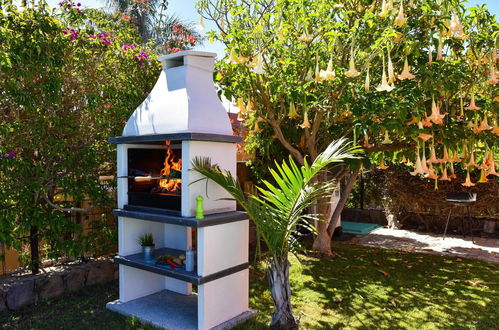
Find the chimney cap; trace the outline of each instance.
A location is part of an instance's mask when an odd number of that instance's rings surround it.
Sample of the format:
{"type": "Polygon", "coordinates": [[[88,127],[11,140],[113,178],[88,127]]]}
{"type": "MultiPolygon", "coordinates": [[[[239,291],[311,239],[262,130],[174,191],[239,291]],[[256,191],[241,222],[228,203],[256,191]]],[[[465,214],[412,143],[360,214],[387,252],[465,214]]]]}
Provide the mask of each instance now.
{"type": "Polygon", "coordinates": [[[199,51],[191,50],[187,50],[183,51],[171,54],[165,55],[158,57],[158,61],[174,60],[178,58],[182,58],[187,56],[191,56],[208,57],[214,58],[218,55],[216,53],[210,52],[199,51]]]}

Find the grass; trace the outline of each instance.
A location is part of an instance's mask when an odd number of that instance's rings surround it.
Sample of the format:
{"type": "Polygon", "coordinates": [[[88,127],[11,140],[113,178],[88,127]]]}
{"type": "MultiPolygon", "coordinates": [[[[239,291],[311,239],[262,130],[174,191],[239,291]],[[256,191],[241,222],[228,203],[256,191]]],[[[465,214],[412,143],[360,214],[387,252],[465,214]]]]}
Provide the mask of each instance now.
{"type": "MultiPolygon", "coordinates": [[[[292,258],[291,278],[294,312],[303,329],[368,328],[439,329],[446,328],[499,329],[499,267],[494,264],[477,261],[370,248],[339,242],[334,247],[341,257],[328,260],[303,255],[301,264],[292,258]]],[[[118,293],[117,282],[101,286],[97,286],[52,300],[48,300],[16,312],[0,314],[0,328],[7,329],[58,329],[62,328],[115,329],[151,329],[131,318],[126,318],[108,311],[104,307],[106,302],[116,299],[118,293]]],[[[250,306],[259,311],[258,317],[242,325],[237,329],[266,329],[272,310],[272,304],[262,264],[251,268],[250,306]]]]}

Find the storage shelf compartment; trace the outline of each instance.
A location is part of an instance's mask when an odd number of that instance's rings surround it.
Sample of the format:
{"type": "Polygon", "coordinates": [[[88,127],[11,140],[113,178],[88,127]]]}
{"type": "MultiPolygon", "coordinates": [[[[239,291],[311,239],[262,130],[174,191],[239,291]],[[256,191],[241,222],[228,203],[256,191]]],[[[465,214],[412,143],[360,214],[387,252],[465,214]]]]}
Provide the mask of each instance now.
{"type": "MultiPolygon", "coordinates": [[[[130,206],[126,205],[123,209],[116,209],[112,211],[113,215],[117,216],[150,221],[196,228],[224,224],[238,221],[247,220],[249,216],[244,212],[236,211],[220,213],[209,215],[205,215],[204,219],[197,219],[194,217],[183,217],[176,215],[158,212],[158,209],[152,208],[143,208],[142,211],[126,209],[130,206]]],[[[136,208],[132,206],[131,208],[136,208]]]]}
{"type": "MultiPolygon", "coordinates": [[[[249,264],[247,263],[242,264],[226,269],[222,271],[205,276],[200,276],[197,274],[197,270],[189,272],[182,268],[177,268],[173,271],[169,265],[158,265],[155,258],[148,260],[144,259],[142,253],[125,256],[119,256],[115,257],[115,262],[124,265],[166,276],[197,285],[203,284],[223,277],[248,268],[249,264]]],[[[157,257],[167,254],[177,256],[181,254],[185,254],[185,251],[166,248],[162,248],[154,251],[154,256],[157,257]]]]}

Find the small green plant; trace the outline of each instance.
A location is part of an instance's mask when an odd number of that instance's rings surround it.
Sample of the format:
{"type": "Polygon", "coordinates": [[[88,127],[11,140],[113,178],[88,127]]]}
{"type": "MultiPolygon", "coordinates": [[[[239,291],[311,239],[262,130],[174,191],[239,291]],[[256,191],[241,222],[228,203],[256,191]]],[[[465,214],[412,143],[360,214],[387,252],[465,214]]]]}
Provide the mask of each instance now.
{"type": "Polygon", "coordinates": [[[147,233],[139,237],[139,242],[141,246],[154,246],[154,241],[152,233],[147,233]]]}

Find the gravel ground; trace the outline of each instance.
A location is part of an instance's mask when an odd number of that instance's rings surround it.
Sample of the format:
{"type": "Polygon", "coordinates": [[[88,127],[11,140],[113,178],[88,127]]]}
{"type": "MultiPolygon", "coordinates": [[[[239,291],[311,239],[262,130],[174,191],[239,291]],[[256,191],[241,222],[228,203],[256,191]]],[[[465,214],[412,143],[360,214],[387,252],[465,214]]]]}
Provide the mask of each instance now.
{"type": "Polygon", "coordinates": [[[353,241],[361,245],[400,250],[458,257],[475,259],[499,264],[499,239],[493,238],[475,238],[475,244],[468,235],[464,240],[462,236],[447,235],[444,240],[442,235],[429,234],[403,230],[398,230],[383,228],[379,228],[365,236],[357,236],[353,241]]]}

